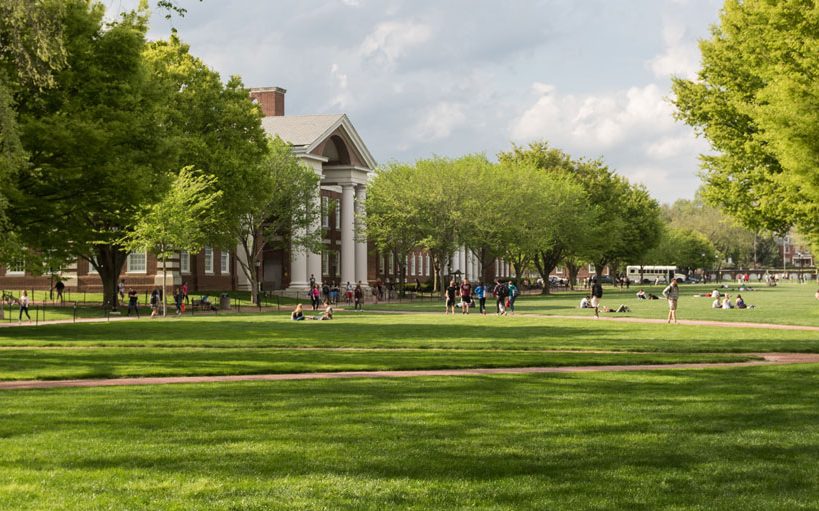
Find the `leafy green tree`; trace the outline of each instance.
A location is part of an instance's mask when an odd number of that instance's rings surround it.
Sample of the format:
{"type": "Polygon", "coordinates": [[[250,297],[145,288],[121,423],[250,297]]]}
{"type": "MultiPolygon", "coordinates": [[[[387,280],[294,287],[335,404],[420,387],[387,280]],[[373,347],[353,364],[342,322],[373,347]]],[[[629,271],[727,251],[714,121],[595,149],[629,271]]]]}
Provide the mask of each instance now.
{"type": "Polygon", "coordinates": [[[127,255],[119,241],[136,222],[142,205],[157,201],[170,182],[166,156],[167,142],[162,125],[165,98],[156,92],[142,58],[147,28],[147,12],[128,13],[109,25],[104,27],[102,6],[79,0],[66,1],[63,22],[67,65],[53,73],[54,85],[47,89],[18,95],[22,146],[30,153],[30,163],[18,177],[19,191],[12,198],[20,222],[22,241],[36,252],[47,252],[67,258],[79,256],[87,260],[100,273],[106,301],[116,306],[116,282],[127,255]]]}
{"type": "Polygon", "coordinates": [[[703,234],[695,231],[665,226],[662,231],[660,239],[658,244],[639,259],[642,265],[676,265],[679,271],[689,273],[698,269],[708,270],[714,262],[716,252],[714,246],[703,234]]]}
{"type": "Polygon", "coordinates": [[[400,292],[403,292],[406,276],[406,256],[421,243],[423,234],[420,222],[421,212],[419,208],[422,191],[416,187],[419,180],[421,171],[410,165],[395,163],[391,163],[377,170],[368,187],[365,205],[366,215],[366,236],[381,253],[392,253],[399,266],[398,284],[400,292]]]}
{"type": "Polygon", "coordinates": [[[717,154],[702,156],[705,183],[704,198],[724,210],[753,232],[768,231],[783,233],[793,224],[812,238],[815,246],[819,247],[819,181],[816,170],[819,159],[819,96],[815,78],[819,65],[819,36],[816,29],[819,14],[813,2],[802,0],[785,0],[774,2],[759,0],[730,0],[725,3],[718,24],[712,28],[712,38],[701,42],[702,66],[697,80],[676,79],[673,83],[679,117],[708,139],[717,154]]]}
{"type": "Polygon", "coordinates": [[[240,207],[236,212],[239,222],[234,222],[230,239],[237,240],[243,257],[236,258],[250,283],[253,301],[257,303],[263,253],[265,249],[297,250],[302,249],[318,250],[321,242],[321,229],[314,229],[314,220],[320,213],[315,197],[320,179],[313,170],[299,163],[288,144],[277,137],[269,141],[267,153],[260,163],[254,165],[244,179],[235,183],[231,190],[233,197],[242,197],[240,207]]]}
{"type": "Polygon", "coordinates": [[[195,172],[191,167],[185,167],[175,176],[166,194],[157,202],[143,207],[136,225],[126,235],[121,244],[127,250],[151,250],[162,263],[162,316],[166,315],[166,304],[167,260],[180,251],[197,252],[202,249],[209,239],[210,231],[217,225],[218,221],[213,208],[222,194],[220,190],[214,190],[215,178],[195,172]]]}

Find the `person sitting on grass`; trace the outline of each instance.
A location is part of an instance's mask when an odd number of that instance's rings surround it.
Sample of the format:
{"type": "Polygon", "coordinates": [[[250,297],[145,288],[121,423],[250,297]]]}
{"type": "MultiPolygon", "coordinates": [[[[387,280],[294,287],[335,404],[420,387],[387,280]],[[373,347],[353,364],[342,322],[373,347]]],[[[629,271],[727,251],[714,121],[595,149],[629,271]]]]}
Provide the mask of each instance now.
{"type": "Polygon", "coordinates": [[[303,307],[301,303],[298,303],[295,308],[291,314],[291,320],[296,321],[300,321],[305,319],[305,317],[303,311],[303,307]]]}
{"type": "Polygon", "coordinates": [[[737,309],[752,309],[756,307],[753,305],[748,305],[744,300],[741,295],[738,294],[736,299],[735,301],[735,305],[737,309]]]}
{"type": "Polygon", "coordinates": [[[819,290],[817,290],[815,296],[816,299],[819,300],[819,290]]]}
{"type": "Polygon", "coordinates": [[[722,309],[733,309],[734,307],[730,299],[730,295],[726,293],[724,296],[722,303],[722,309]]]}
{"type": "Polygon", "coordinates": [[[649,293],[648,296],[648,300],[659,300],[659,296],[656,295],[652,293],[649,293]]]}
{"type": "Polygon", "coordinates": [[[712,304],[712,308],[717,309],[723,308],[722,307],[722,302],[720,298],[718,297],[717,297],[713,300],[712,304]]]}
{"type": "Polygon", "coordinates": [[[642,289],[640,289],[636,294],[637,299],[644,300],[648,299],[647,298],[647,296],[644,290],[642,289]]]}
{"type": "Polygon", "coordinates": [[[580,308],[582,309],[591,308],[591,303],[590,296],[587,295],[581,299],[579,307],[580,308]]]}
{"type": "Polygon", "coordinates": [[[306,319],[317,320],[332,320],[334,311],[332,306],[328,301],[324,301],[325,309],[322,314],[313,317],[309,317],[306,319]]]}

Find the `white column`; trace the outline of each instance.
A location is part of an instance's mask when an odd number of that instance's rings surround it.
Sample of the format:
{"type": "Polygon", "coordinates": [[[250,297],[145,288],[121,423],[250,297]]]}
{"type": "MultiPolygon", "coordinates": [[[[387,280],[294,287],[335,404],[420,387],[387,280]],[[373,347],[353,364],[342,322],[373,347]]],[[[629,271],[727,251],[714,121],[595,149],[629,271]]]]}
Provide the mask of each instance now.
{"type": "Polygon", "coordinates": [[[355,222],[354,207],[355,193],[353,185],[342,185],[341,214],[341,280],[343,285],[349,282],[355,285],[356,281],[356,267],[355,222]]]}
{"type": "Polygon", "coordinates": [[[466,263],[466,248],[462,246],[459,250],[459,269],[461,270],[462,278],[467,275],[468,271],[466,263]]]}
{"type": "Polygon", "coordinates": [[[299,290],[303,290],[308,288],[307,268],[307,255],[304,249],[291,247],[291,258],[290,283],[288,289],[299,290]]]}
{"type": "Polygon", "coordinates": [[[367,241],[362,232],[362,223],[364,219],[365,212],[364,205],[366,198],[366,185],[358,185],[355,190],[355,199],[356,215],[354,220],[355,230],[354,239],[355,237],[355,247],[354,251],[355,261],[355,282],[360,281],[364,287],[368,286],[368,262],[367,241]]]}
{"type": "Polygon", "coordinates": [[[459,264],[459,258],[458,251],[460,250],[456,250],[451,257],[450,266],[450,272],[453,273],[459,269],[460,269],[459,264]]]}
{"type": "MultiPolygon", "coordinates": [[[[307,274],[309,282],[310,275],[313,275],[317,284],[320,284],[322,280],[322,263],[321,252],[316,253],[310,252],[307,256],[307,274]]],[[[313,230],[320,231],[321,227],[321,211],[314,221],[312,227],[313,230]]],[[[320,194],[320,186],[317,188],[314,200],[319,204],[321,203],[320,194]]]]}

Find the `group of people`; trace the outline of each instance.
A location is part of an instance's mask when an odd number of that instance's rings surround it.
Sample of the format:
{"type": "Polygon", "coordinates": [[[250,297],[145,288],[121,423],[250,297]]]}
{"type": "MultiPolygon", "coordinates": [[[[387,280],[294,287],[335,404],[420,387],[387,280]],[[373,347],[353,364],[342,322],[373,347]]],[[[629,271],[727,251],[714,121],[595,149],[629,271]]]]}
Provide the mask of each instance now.
{"type": "Polygon", "coordinates": [[[514,282],[497,279],[493,286],[488,286],[480,281],[473,287],[468,278],[464,278],[459,285],[453,278],[446,288],[443,297],[445,301],[445,314],[455,314],[455,309],[460,308],[462,314],[469,314],[470,308],[474,306],[476,298],[479,314],[487,315],[486,300],[490,295],[495,299],[497,315],[515,314],[515,302],[520,293],[519,289],[514,282]]]}
{"type": "Polygon", "coordinates": [[[732,301],[730,296],[727,292],[721,294],[719,290],[715,290],[710,293],[710,297],[714,299],[712,303],[712,308],[717,309],[743,309],[754,308],[754,305],[748,305],[742,297],[741,294],[737,294],[736,298],[732,301]]]}
{"type": "Polygon", "coordinates": [[[321,314],[314,316],[308,316],[304,314],[302,303],[298,303],[291,314],[291,320],[297,321],[308,320],[333,320],[334,308],[332,304],[326,301],[324,310],[321,314]]]}

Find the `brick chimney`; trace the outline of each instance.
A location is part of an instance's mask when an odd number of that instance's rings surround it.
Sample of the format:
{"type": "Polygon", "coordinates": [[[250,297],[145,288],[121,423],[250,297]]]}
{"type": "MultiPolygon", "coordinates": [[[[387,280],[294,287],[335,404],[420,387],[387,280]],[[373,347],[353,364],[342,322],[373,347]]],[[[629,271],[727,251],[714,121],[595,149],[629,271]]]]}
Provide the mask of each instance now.
{"type": "Polygon", "coordinates": [[[285,116],[284,101],[286,90],[279,87],[262,87],[260,88],[254,88],[250,89],[250,96],[260,107],[265,117],[274,116],[285,116]]]}

